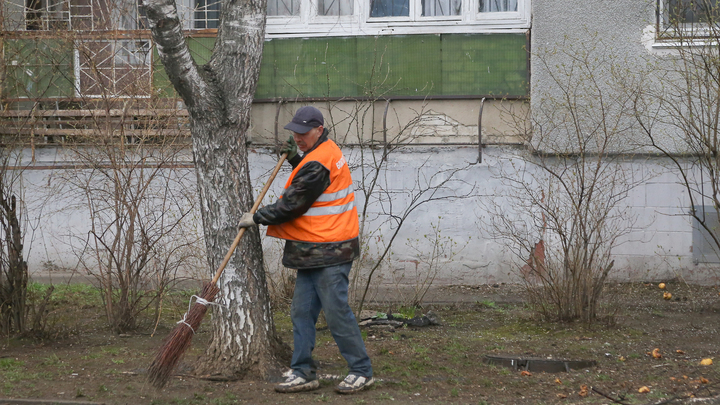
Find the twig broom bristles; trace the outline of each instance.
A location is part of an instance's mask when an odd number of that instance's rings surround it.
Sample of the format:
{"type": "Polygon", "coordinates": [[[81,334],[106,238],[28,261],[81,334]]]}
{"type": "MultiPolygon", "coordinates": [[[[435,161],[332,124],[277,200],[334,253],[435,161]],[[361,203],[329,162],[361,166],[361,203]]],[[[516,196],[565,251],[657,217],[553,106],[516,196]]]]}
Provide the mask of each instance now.
{"type": "MultiPolygon", "coordinates": [[[[210,303],[212,303],[219,290],[217,283],[223,271],[233,254],[245,232],[246,228],[241,228],[211,281],[204,285],[200,296],[196,296],[197,300],[189,309],[164,341],[157,353],[155,358],[148,369],[148,381],[155,387],[159,389],[165,386],[181,357],[190,346],[194,333],[200,325],[210,303]]],[[[263,189],[258,196],[250,212],[255,213],[286,158],[288,154],[283,154],[280,158],[263,189]]]]}

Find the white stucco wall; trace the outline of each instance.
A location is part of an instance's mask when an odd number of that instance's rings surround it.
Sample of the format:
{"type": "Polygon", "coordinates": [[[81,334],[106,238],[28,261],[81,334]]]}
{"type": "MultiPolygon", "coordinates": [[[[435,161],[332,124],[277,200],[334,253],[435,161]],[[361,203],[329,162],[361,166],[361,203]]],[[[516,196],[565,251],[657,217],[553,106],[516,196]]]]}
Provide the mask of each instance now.
{"type": "MultiPolygon", "coordinates": [[[[421,184],[432,176],[449,169],[462,168],[451,190],[443,192],[445,196],[472,193],[470,198],[432,202],[422,206],[409,216],[394,242],[389,261],[374,276],[375,282],[390,285],[406,284],[413,285],[424,279],[426,268],[424,264],[431,247],[424,236],[432,234],[439,225],[441,240],[456,242],[456,255],[450,260],[440,259],[434,284],[487,284],[517,281],[515,270],[518,261],[504,242],[493,238],[481,224],[486,202],[492,201],[500,206],[507,203],[498,197],[506,190],[507,185],[493,174],[497,168],[519,170],[517,155],[523,150],[512,146],[485,148],[482,163],[477,164],[477,150],[473,148],[406,148],[392,154],[381,187],[393,195],[391,202],[395,213],[400,213],[408,200],[404,195],[415,187],[418,177],[421,184]]],[[[714,266],[694,264],[692,258],[692,226],[686,211],[686,196],[678,185],[676,176],[664,170],[659,160],[643,159],[628,164],[623,169],[638,171],[638,176],[648,176],[649,180],[632,191],[626,201],[637,217],[634,224],[627,223],[630,231],[613,253],[616,263],[611,278],[626,281],[662,280],[681,276],[690,282],[718,283],[720,274],[714,266]]],[[[72,193],[56,196],[52,194],[55,182],[59,181],[58,169],[50,169],[51,164],[58,164],[59,155],[50,148],[35,152],[35,166],[44,168],[24,171],[24,197],[28,204],[29,227],[26,242],[29,266],[32,275],[37,278],[63,280],[78,266],[77,251],[82,247],[78,242],[88,233],[88,213],[80,207],[68,208],[73,199],[72,193]]],[[[366,233],[380,229],[364,246],[373,258],[383,247],[392,231],[386,217],[377,215],[390,207],[386,201],[385,208],[371,207],[366,233]]],[[[275,162],[275,156],[266,149],[253,149],[250,155],[253,183],[257,193],[275,162]]],[[[264,238],[266,263],[271,272],[277,271],[282,244],[271,238],[264,238]]],[[[288,166],[281,171],[266,198],[266,202],[274,201],[290,171],[288,166]]],[[[359,149],[344,149],[352,167],[357,167],[359,149]]],[[[191,168],[175,169],[184,172],[189,190],[195,186],[191,168]]],[[[196,277],[211,273],[214,269],[189,268],[189,275],[196,277]]],[[[188,228],[200,232],[200,214],[191,215],[196,224],[188,228]]],[[[356,168],[353,174],[359,190],[360,171],[356,168]]],[[[362,194],[356,193],[358,206],[363,204],[362,194]]]]}

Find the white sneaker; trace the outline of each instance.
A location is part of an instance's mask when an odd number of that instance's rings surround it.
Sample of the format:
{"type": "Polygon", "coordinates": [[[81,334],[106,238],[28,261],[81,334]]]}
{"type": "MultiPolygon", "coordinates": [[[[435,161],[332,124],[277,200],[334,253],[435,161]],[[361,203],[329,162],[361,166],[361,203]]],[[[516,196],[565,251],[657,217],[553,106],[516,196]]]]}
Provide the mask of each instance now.
{"type": "Polygon", "coordinates": [[[342,394],[350,394],[358,392],[370,386],[374,383],[374,379],[371,377],[367,377],[361,376],[354,374],[349,374],[346,378],[335,387],[335,391],[342,394]]]}
{"type": "Polygon", "coordinates": [[[275,391],[282,393],[288,393],[314,390],[319,388],[319,382],[317,379],[313,380],[306,380],[305,378],[292,374],[288,376],[285,382],[278,384],[274,387],[275,391]]]}

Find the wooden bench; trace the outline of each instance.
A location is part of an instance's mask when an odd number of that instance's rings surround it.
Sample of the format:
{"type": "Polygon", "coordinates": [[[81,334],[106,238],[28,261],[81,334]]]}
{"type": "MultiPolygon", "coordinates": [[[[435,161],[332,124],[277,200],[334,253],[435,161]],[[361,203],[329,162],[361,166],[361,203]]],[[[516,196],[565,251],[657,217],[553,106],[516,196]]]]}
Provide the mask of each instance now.
{"type": "Polygon", "coordinates": [[[186,109],[134,109],[122,110],[118,109],[106,110],[88,109],[86,110],[8,110],[0,111],[0,135],[6,143],[12,137],[17,137],[19,142],[23,142],[28,139],[35,144],[60,144],[64,143],[83,144],[95,143],[104,137],[124,137],[125,143],[156,143],[173,136],[174,140],[190,144],[190,134],[189,115],[186,109]]]}

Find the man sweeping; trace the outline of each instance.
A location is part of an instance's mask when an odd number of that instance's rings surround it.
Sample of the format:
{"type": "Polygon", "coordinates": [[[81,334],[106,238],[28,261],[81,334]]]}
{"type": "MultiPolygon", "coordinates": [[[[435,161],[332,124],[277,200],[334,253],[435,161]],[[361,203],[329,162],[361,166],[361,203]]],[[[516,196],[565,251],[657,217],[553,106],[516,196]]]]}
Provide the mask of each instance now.
{"type": "Polygon", "coordinates": [[[282,383],[275,386],[276,391],[284,393],[315,390],[320,387],[316,373],[317,367],[312,357],[316,335],[316,324],[320,311],[324,310],[326,321],[340,352],[348,363],[349,374],[335,389],[339,394],[355,393],[373,385],[372,367],[355,317],[348,303],[348,277],[354,260],[359,254],[359,227],[351,174],[341,150],[328,136],[328,130],[324,128],[324,118],[319,110],[309,105],[298,109],[291,122],[284,127],[293,133],[280,153],[288,152],[288,160],[293,168],[280,200],[259,210],[255,214],[247,213],[242,216],[239,227],[249,227],[257,224],[268,225],[267,235],[286,240],[282,264],[298,270],[291,310],[294,341],[294,349],[291,364],[292,374],[282,383]],[[303,153],[302,158],[297,152],[298,147],[303,153]]]}

